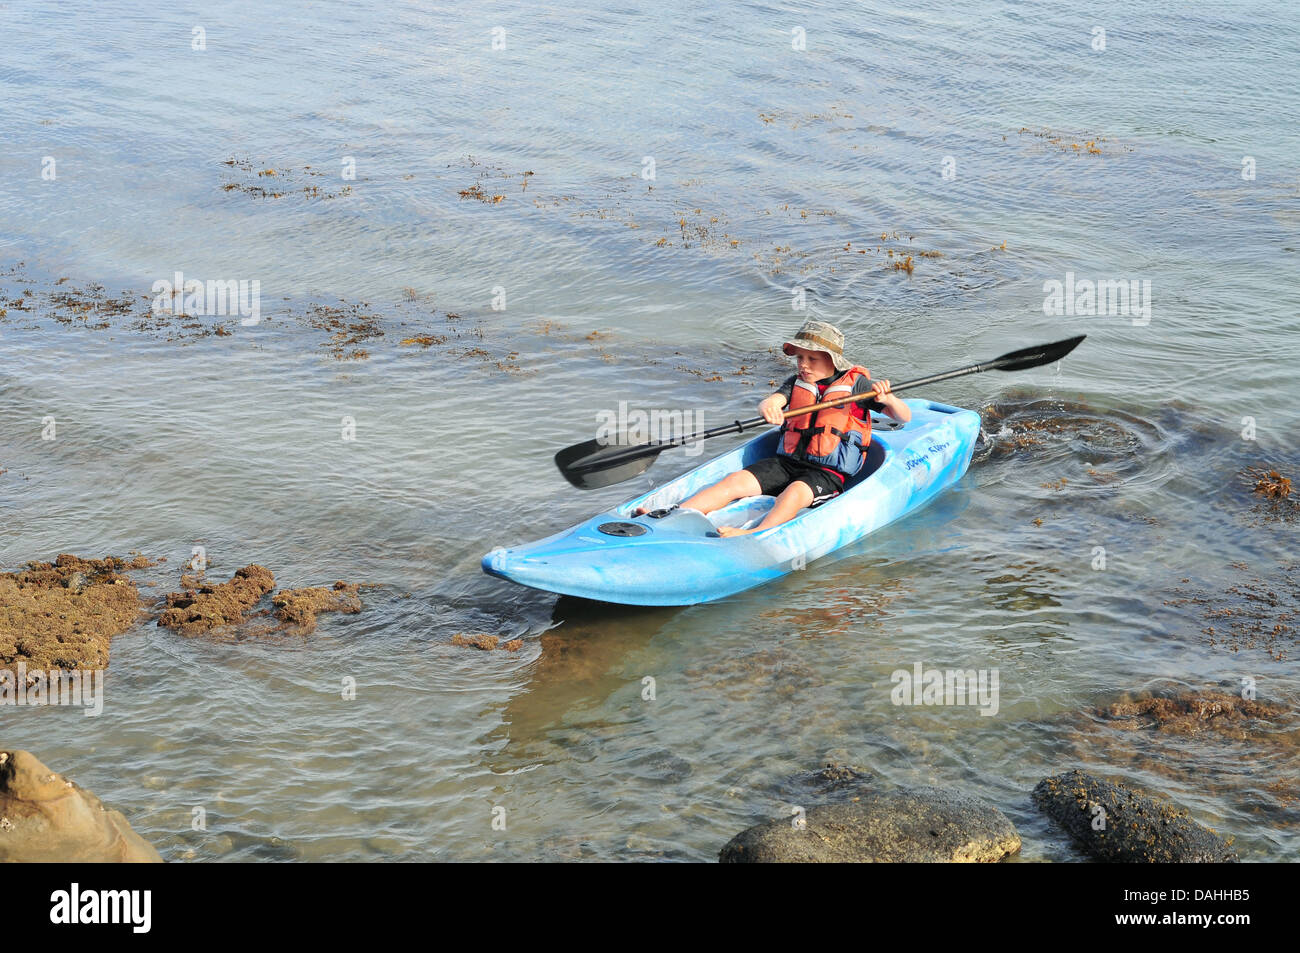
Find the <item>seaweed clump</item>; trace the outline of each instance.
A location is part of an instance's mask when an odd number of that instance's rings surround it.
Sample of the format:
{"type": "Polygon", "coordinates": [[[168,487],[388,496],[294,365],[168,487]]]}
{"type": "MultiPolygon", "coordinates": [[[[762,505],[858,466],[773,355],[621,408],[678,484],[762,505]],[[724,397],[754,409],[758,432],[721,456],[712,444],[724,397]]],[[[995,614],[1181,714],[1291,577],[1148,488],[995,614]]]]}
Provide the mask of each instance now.
{"type": "Polygon", "coordinates": [[[332,588],[312,587],[279,591],[272,599],[275,616],[286,626],[294,627],[303,632],[309,632],[315,629],[317,614],[321,612],[341,612],[347,614],[357,614],[363,609],[358,593],[359,585],[336,581],[332,588]]]}
{"type": "Polygon", "coordinates": [[[135,582],[120,573],[154,565],[142,555],[130,561],[119,558],[87,559],[63,553],[52,563],[32,562],[18,572],[0,574],[0,668],[12,669],[21,661],[31,668],[102,669],[108,664],[110,640],[133,625],[143,608],[135,582]]]}
{"type": "Polygon", "coordinates": [[[492,651],[499,648],[505,651],[516,652],[522,647],[522,639],[513,639],[503,642],[499,636],[482,633],[469,636],[462,633],[457,633],[452,637],[451,644],[460,647],[470,647],[485,651],[492,651]]]}
{"type": "Polygon", "coordinates": [[[211,585],[191,577],[182,577],[182,584],[189,586],[182,591],[166,594],[166,608],[158,619],[157,625],[175,630],[186,636],[201,634],[215,628],[244,622],[252,608],[260,599],[274,588],[274,576],[268,568],[253,564],[237,570],[229,582],[211,585]]]}

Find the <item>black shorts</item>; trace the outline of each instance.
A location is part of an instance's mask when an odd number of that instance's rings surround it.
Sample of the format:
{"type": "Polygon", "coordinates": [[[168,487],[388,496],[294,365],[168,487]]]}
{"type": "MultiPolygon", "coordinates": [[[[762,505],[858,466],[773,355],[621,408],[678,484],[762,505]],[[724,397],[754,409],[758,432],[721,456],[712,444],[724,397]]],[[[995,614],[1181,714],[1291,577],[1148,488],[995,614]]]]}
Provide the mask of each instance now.
{"type": "Polygon", "coordinates": [[[813,504],[822,503],[839,494],[843,489],[843,483],[829,472],[819,467],[778,456],[762,459],[744,468],[754,476],[759,483],[762,494],[777,496],[793,482],[804,482],[813,491],[813,504]]]}

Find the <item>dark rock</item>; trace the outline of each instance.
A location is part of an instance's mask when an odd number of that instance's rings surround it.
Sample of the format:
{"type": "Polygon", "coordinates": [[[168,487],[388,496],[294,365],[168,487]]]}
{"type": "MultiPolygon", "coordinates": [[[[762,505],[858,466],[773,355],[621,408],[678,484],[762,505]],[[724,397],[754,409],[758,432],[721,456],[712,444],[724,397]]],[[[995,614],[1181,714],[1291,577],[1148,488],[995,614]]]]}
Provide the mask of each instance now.
{"type": "Polygon", "coordinates": [[[882,792],[865,790],[851,802],[813,807],[806,811],[806,828],[800,829],[791,823],[795,818],[772,821],[744,830],[721,849],[720,862],[750,863],[773,862],[995,862],[1020,851],[1021,840],[1013,825],[995,806],[972,796],[945,789],[926,787],[882,792]]]}
{"type": "Polygon", "coordinates": [[[1147,863],[1177,863],[1236,862],[1239,858],[1223,838],[1189,818],[1187,811],[1120,784],[1099,779],[1077,770],[1044,779],[1034,788],[1033,799],[1038,807],[1064,827],[1078,846],[1098,860],[1112,862],[1147,863]]]}

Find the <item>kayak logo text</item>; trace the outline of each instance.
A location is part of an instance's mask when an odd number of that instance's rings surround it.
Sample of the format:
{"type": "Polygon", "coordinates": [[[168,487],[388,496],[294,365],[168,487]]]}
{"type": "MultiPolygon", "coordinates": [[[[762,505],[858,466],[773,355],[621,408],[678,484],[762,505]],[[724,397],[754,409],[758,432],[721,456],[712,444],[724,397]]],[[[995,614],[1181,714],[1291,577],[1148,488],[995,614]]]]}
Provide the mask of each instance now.
{"type": "Polygon", "coordinates": [[[69,891],[59,890],[51,893],[50,923],[55,924],[130,924],[134,933],[148,933],[151,928],[151,890],[81,890],[78,883],[73,882],[69,891]]]}
{"type": "Polygon", "coordinates": [[[25,661],[19,661],[16,671],[0,667],[0,705],[40,707],[47,706],[83,706],[85,716],[97,716],[103,713],[103,690],[104,674],[102,670],[27,669],[25,661]]]}
{"type": "MultiPolygon", "coordinates": [[[[627,401],[620,401],[617,410],[604,409],[596,412],[597,427],[596,440],[603,445],[640,444],[665,441],[703,430],[703,414],[698,411],[629,409],[627,401]]],[[[683,445],[687,456],[698,456],[703,450],[702,440],[683,445]]]]}
{"type": "Polygon", "coordinates": [[[891,692],[891,700],[894,705],[977,706],[982,716],[995,716],[999,708],[999,669],[944,670],[935,668],[926,669],[921,662],[916,662],[912,670],[898,669],[891,674],[891,682],[895,684],[891,692]]]}
{"type": "Polygon", "coordinates": [[[948,441],[937,445],[932,445],[926,448],[925,452],[908,460],[905,464],[905,468],[909,471],[926,463],[929,457],[933,453],[940,453],[951,445],[952,441],[948,441]]]}

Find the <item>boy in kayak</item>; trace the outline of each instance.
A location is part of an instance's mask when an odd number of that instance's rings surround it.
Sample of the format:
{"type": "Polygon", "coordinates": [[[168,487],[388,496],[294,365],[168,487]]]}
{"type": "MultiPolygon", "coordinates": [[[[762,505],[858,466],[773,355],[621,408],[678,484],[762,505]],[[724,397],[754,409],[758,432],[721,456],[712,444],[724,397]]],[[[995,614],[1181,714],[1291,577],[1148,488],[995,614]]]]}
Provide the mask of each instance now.
{"type": "Polygon", "coordinates": [[[783,343],[783,352],[796,358],[798,372],[758,405],[759,414],[770,423],[783,425],[777,456],[762,459],[689,497],[678,505],[707,514],[742,498],[758,495],[776,496],[776,502],[756,528],[719,527],[719,535],[726,537],[760,532],[788,521],[806,507],[831,499],[844,489],[846,479],[860,471],[864,461],[864,449],[870,442],[870,412],[874,410],[906,423],[912,417],[908,406],[890,392],[890,381],[872,381],[866,369],[849,362],[843,355],[843,334],[826,322],[808,321],[792,339],[783,343]],[[793,409],[851,394],[874,394],[876,399],[852,403],[783,421],[783,408],[793,409]]]}

